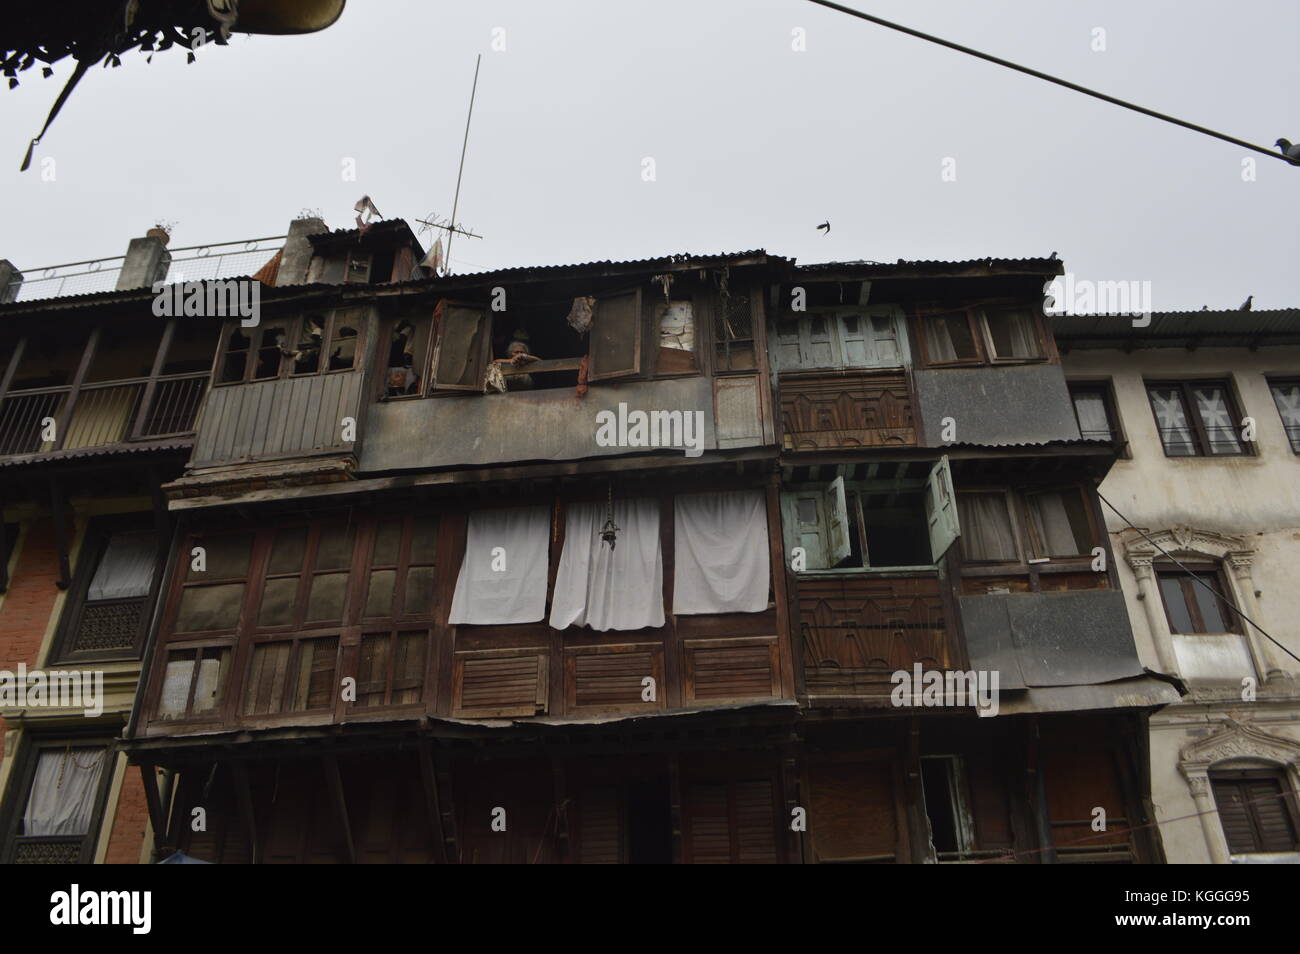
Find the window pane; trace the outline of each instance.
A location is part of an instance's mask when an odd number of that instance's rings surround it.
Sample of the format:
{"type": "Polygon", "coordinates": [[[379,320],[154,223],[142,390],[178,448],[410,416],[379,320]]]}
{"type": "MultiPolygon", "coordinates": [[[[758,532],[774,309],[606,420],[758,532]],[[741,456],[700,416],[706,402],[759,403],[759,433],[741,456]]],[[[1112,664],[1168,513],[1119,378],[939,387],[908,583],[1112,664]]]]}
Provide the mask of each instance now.
{"type": "Polygon", "coordinates": [[[1016,562],[1019,558],[1005,495],[1000,493],[959,493],[957,497],[961,530],[960,540],[964,559],[972,561],[1016,562]]]}
{"type": "Polygon", "coordinates": [[[265,586],[258,621],[258,626],[274,626],[290,624],[293,620],[294,605],[299,581],[298,577],[268,580],[265,586]]]}
{"type": "Polygon", "coordinates": [[[1162,574],[1159,579],[1160,586],[1167,611],[1171,632],[1182,634],[1197,632],[1186,603],[1181,576],[1167,575],[1162,574]]]}
{"type": "Polygon", "coordinates": [[[364,613],[366,617],[377,617],[390,615],[392,611],[393,594],[397,575],[395,570],[381,570],[371,572],[367,597],[364,613]]]}
{"type": "Polygon", "coordinates": [[[202,580],[241,579],[247,576],[252,539],[250,534],[225,534],[200,537],[193,540],[191,550],[195,547],[204,547],[206,567],[202,572],[195,570],[193,557],[190,553],[186,580],[202,580]]]}
{"type": "Polygon", "coordinates": [[[381,706],[385,703],[392,638],[388,633],[379,635],[368,635],[363,638],[358,656],[357,671],[358,671],[356,705],[360,707],[381,706]]]}
{"type": "Polygon", "coordinates": [[[398,563],[402,529],[402,520],[391,520],[380,523],[377,529],[372,562],[372,566],[390,566],[398,563]]]}
{"type": "Polygon", "coordinates": [[[1193,387],[1192,392],[1208,438],[1211,454],[1239,454],[1242,450],[1229,406],[1225,388],[1216,386],[1193,387]]]}
{"type": "Polygon", "coordinates": [[[1211,633],[1225,633],[1231,631],[1230,615],[1219,599],[1206,586],[1210,587],[1217,592],[1224,592],[1218,574],[1208,573],[1196,574],[1196,582],[1191,583],[1198,608],[1205,625],[1204,632],[1211,633]]]}
{"type": "Polygon", "coordinates": [[[283,529],[277,532],[270,559],[268,573],[275,575],[301,572],[307,537],[307,526],[283,529]]]}
{"type": "Polygon", "coordinates": [[[293,711],[305,711],[332,707],[335,697],[334,691],[336,683],[334,677],[337,659],[338,637],[328,637],[320,639],[306,640],[300,644],[293,695],[289,708],[293,711]]]}
{"type": "Polygon", "coordinates": [[[1107,411],[1106,402],[1102,393],[1094,390],[1077,390],[1072,395],[1076,417],[1082,438],[1088,440],[1112,440],[1114,435],[1107,411]]]}
{"type": "Polygon", "coordinates": [[[176,632],[194,632],[233,629],[237,624],[245,588],[242,582],[212,586],[191,586],[186,588],[182,595],[175,628],[176,632]]]}
{"type": "Polygon", "coordinates": [[[801,497],[796,500],[798,520],[801,525],[814,526],[818,523],[818,518],[816,500],[810,497],[801,497]]]}
{"type": "Polygon", "coordinates": [[[424,678],[427,636],[424,632],[399,633],[393,669],[393,687],[392,700],[393,704],[405,704],[418,702],[422,693],[424,678]]]}
{"type": "Polygon", "coordinates": [[[21,836],[76,836],[88,833],[107,751],[103,746],[48,749],[40,752],[29,798],[23,814],[21,836]]]}
{"type": "Polygon", "coordinates": [[[358,339],[356,328],[349,326],[342,326],[335,331],[332,350],[329,356],[329,370],[351,369],[354,365],[358,339]]]}
{"type": "Polygon", "coordinates": [[[330,573],[317,575],[313,578],[306,619],[313,621],[329,621],[341,619],[348,573],[330,573]]]}
{"type": "Polygon", "coordinates": [[[227,648],[207,648],[202,651],[203,657],[199,663],[198,679],[194,694],[192,711],[195,715],[216,709],[221,699],[223,678],[227,670],[231,651],[227,648]]]}
{"type": "Polygon", "coordinates": [[[292,649],[292,641],[284,640],[255,646],[252,654],[247,682],[245,688],[242,710],[245,715],[275,714],[281,711],[284,701],[286,679],[288,675],[288,664],[292,649]]]}
{"type": "Polygon", "coordinates": [[[113,534],[90,584],[86,598],[90,601],[139,597],[147,595],[152,580],[157,554],[157,537],[150,533],[113,534]]]}
{"type": "Polygon", "coordinates": [[[1300,453],[1300,383],[1276,383],[1271,386],[1272,394],[1293,452],[1300,453]]]}
{"type": "Polygon", "coordinates": [[[962,314],[928,317],[924,321],[928,356],[931,362],[941,362],[976,358],[978,354],[966,315],[962,314]]]}
{"type": "Polygon", "coordinates": [[[1024,310],[997,310],[985,312],[985,317],[996,358],[1029,358],[1042,356],[1037,340],[1031,315],[1024,310]]]}
{"type": "Polygon", "coordinates": [[[408,573],[404,601],[404,615],[425,615],[432,611],[435,571],[435,567],[412,567],[408,573]]]}
{"type": "Polygon", "coordinates": [[[1187,417],[1181,389],[1177,387],[1151,387],[1149,391],[1159,434],[1167,456],[1194,456],[1198,454],[1198,447],[1187,417]]]}
{"type": "Polygon", "coordinates": [[[1027,507],[1034,532],[1036,557],[1071,556],[1087,553],[1090,534],[1080,495],[1077,491],[1052,492],[1029,494],[1026,499],[1027,507]]]}
{"type": "Polygon", "coordinates": [[[332,525],[324,528],[321,533],[315,568],[319,570],[330,569],[344,569],[350,566],[353,548],[354,527],[350,525],[332,525]]]}
{"type": "Polygon", "coordinates": [[[283,350],[287,344],[285,328],[280,327],[267,327],[262,330],[261,342],[257,355],[257,363],[254,373],[254,379],[275,378],[279,373],[283,350]]]}
{"type": "Polygon", "coordinates": [[[190,685],[198,652],[194,650],[184,650],[170,653],[166,664],[158,709],[158,717],[162,719],[179,718],[184,716],[187,705],[190,685]]]}
{"type": "Polygon", "coordinates": [[[415,519],[413,523],[413,532],[410,557],[411,563],[431,564],[436,563],[437,539],[437,518],[432,516],[422,516],[415,519]]]}

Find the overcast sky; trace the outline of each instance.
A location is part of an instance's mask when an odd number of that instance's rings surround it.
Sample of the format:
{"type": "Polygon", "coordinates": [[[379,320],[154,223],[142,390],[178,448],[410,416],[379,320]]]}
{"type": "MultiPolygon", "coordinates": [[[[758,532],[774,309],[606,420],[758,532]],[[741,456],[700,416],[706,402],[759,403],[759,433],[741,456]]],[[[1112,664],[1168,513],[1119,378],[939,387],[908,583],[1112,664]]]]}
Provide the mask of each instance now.
{"type": "MultiPolygon", "coordinates": [[[[455,271],[762,248],[803,261],[1047,256],[1055,250],[1078,279],[1151,281],[1155,309],[1234,307],[1253,293],[1256,308],[1300,306],[1300,169],[1259,155],[1254,181],[1243,181],[1244,150],[799,0],[473,2],[351,0],[337,24],[318,34],[294,37],[232,36],[229,47],[204,47],[190,66],[183,52],[127,55],[120,69],[95,69],[84,79],[21,174],[17,165],[72,67],[64,60],[51,80],[30,69],[17,90],[0,90],[0,253],[22,269],[120,253],[157,220],[174,221],[173,247],[280,234],[302,209],[318,210],[332,229],[351,226],[353,202],[368,192],[385,218],[449,214],[476,53],[484,53],[458,218],[484,239],[455,239],[455,271]],[[343,159],[356,159],[356,181],[342,181],[343,159]],[[42,158],[54,158],[55,181],[42,181],[42,158]],[[791,49],[794,29],[805,30],[806,50],[791,49]],[[643,181],[644,158],[654,158],[655,181],[643,181]],[[504,28],[505,51],[491,49],[496,27],[504,28]],[[941,178],[948,157],[955,159],[956,181],[941,178]]],[[[1268,147],[1281,135],[1300,142],[1300,5],[1290,0],[1104,0],[858,0],[858,7],[1268,147]],[[1097,27],[1104,29],[1105,52],[1093,51],[1097,27]]]]}

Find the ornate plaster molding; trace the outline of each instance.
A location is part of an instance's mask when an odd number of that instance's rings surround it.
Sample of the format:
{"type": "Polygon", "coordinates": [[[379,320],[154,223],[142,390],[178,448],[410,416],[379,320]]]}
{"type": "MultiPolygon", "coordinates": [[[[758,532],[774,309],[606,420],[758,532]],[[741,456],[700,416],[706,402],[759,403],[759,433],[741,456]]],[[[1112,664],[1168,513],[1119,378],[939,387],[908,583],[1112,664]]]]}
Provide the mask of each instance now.
{"type": "Polygon", "coordinates": [[[1183,554],[1192,554],[1226,562],[1236,569],[1249,568],[1253,562],[1254,551],[1243,538],[1219,533],[1215,531],[1186,527],[1176,527],[1168,529],[1147,532],[1145,537],[1134,535],[1124,542],[1125,556],[1133,569],[1151,565],[1153,561],[1161,558],[1161,550],[1174,555],[1183,554]]]}
{"type": "Polygon", "coordinates": [[[1223,722],[1221,730],[1206,738],[1195,741],[1184,747],[1180,754],[1180,770],[1196,792],[1196,779],[1204,780],[1212,765],[1226,760],[1248,758],[1289,765],[1300,770],[1300,743],[1286,738],[1272,735],[1252,725],[1229,717],[1223,722]]]}

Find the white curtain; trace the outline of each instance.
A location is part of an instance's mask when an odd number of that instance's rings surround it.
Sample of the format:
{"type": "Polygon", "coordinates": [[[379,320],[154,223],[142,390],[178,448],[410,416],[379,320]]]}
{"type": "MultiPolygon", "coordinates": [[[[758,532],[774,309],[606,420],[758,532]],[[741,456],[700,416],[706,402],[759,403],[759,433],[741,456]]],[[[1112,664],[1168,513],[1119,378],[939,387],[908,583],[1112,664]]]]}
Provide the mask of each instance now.
{"type": "Polygon", "coordinates": [[[657,499],[615,500],[612,518],[619,529],[613,549],[600,538],[600,531],[608,516],[608,506],[605,502],[579,503],[568,507],[565,540],[560,560],[552,602],[550,625],[557,630],[572,626],[587,626],[596,631],[631,630],[662,626],[665,619],[663,601],[663,558],[660,536],[660,508],[657,499]]]}
{"type": "Polygon", "coordinates": [[[1073,556],[1083,552],[1081,542],[1077,540],[1066,511],[1063,495],[1060,491],[1035,494],[1027,498],[1029,512],[1034,521],[1039,541],[1046,549],[1037,556],[1073,556]]]}
{"type": "Polygon", "coordinates": [[[1005,497],[998,493],[962,493],[957,495],[961,532],[960,539],[964,558],[971,560],[1010,562],[1019,560],[1005,497]]]}
{"type": "Polygon", "coordinates": [[[89,827],[107,749],[102,747],[79,747],[68,749],[47,749],[40,753],[30,794],[23,818],[23,834],[29,836],[70,836],[87,834],[89,827]]]}
{"type": "Polygon", "coordinates": [[[1025,312],[1014,310],[986,311],[986,319],[994,345],[996,356],[1000,358],[1024,358],[1037,356],[1039,352],[1038,345],[1034,338],[1032,321],[1025,312]]]}
{"type": "Polygon", "coordinates": [[[675,498],[675,554],[673,612],[678,615],[741,612],[761,612],[767,609],[770,573],[769,546],[765,499],[762,490],[725,493],[680,495],[675,498]]]}
{"type": "Polygon", "coordinates": [[[157,552],[157,543],[154,535],[145,533],[113,534],[90,584],[87,597],[90,601],[147,596],[153,574],[157,552]]]}
{"type": "Polygon", "coordinates": [[[544,617],[548,569],[549,507],[539,507],[473,511],[468,518],[466,550],[457,581],[449,618],[450,624],[500,625],[541,621],[544,617]]]}
{"type": "Polygon", "coordinates": [[[948,317],[928,317],[924,322],[925,328],[928,357],[931,362],[953,361],[958,357],[955,344],[952,339],[948,317]]]}
{"type": "Polygon", "coordinates": [[[1106,410],[1106,405],[1101,393],[1080,392],[1073,397],[1078,425],[1082,438],[1110,440],[1113,436],[1106,410]]]}

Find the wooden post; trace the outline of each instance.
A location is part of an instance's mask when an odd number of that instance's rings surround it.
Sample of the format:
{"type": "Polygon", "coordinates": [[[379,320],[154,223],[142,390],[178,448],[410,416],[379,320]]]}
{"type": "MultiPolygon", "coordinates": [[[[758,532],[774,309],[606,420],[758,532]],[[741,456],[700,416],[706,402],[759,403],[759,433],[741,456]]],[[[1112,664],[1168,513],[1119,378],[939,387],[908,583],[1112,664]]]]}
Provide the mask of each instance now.
{"type": "Polygon", "coordinates": [[[327,755],[322,760],[331,803],[336,815],[342,837],[344,852],[347,863],[356,864],[356,854],[339,767],[335,756],[327,755]]]}

